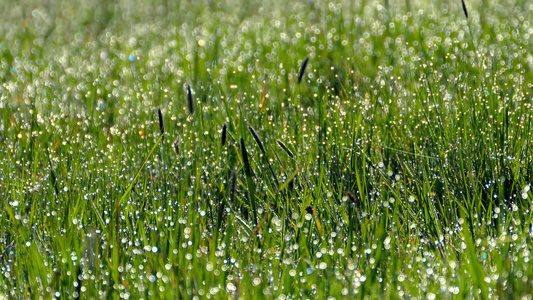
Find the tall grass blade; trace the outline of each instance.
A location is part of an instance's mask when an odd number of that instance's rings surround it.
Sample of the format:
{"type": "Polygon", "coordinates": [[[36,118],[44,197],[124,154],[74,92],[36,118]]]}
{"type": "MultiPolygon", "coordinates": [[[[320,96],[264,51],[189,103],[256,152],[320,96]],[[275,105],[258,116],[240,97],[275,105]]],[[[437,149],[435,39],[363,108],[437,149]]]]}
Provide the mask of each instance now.
{"type": "Polygon", "coordinates": [[[100,224],[102,231],[107,234],[107,229],[104,221],[99,212],[99,211],[93,201],[92,200],[90,201],[91,205],[90,207],[94,210],[93,211],[97,217],[97,220],[100,224]]]}
{"type": "Polygon", "coordinates": [[[281,191],[286,188],[289,184],[295,177],[299,171],[301,167],[301,165],[283,184],[278,190],[279,191],[281,191]]]}
{"type": "Polygon", "coordinates": [[[234,168],[232,171],[231,183],[230,196],[230,202],[233,203],[234,203],[236,187],[236,172],[234,168]]]}
{"type": "Polygon", "coordinates": [[[52,184],[54,188],[54,190],[56,194],[56,196],[60,197],[60,194],[55,173],[52,168],[51,162],[49,159],[50,172],[52,184]]]}
{"type": "Polygon", "coordinates": [[[135,177],[133,179],[122,196],[115,204],[115,209],[114,213],[118,223],[118,217],[120,205],[124,202],[131,192],[135,184],[135,183],[139,177],[141,172],[148,161],[153,154],[155,150],[159,144],[162,140],[163,136],[160,136],[158,140],[157,140],[141,166],[136,173],[135,177]]]}

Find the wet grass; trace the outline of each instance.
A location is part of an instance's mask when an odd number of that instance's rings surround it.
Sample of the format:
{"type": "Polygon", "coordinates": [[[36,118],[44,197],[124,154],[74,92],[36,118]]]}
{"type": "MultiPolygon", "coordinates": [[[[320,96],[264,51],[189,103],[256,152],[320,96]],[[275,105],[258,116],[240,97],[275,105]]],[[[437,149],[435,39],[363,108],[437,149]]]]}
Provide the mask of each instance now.
{"type": "Polygon", "coordinates": [[[15,3],[4,1],[0,6],[6,17],[0,25],[0,217],[0,298],[156,298],[167,299],[210,298],[383,298],[532,298],[533,270],[530,261],[533,235],[531,181],[533,166],[531,140],[533,65],[533,6],[527,1],[336,1],[331,3],[319,1],[116,1],[52,3],[29,0],[15,3]]]}

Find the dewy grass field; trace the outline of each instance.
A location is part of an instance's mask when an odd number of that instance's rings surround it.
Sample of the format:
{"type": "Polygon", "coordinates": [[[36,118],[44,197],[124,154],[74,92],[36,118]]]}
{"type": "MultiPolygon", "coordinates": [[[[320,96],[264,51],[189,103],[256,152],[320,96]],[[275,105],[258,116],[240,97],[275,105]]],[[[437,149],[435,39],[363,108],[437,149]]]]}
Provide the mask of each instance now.
{"type": "Polygon", "coordinates": [[[375,1],[248,1],[242,0],[208,1],[3,1],[0,5],[3,16],[0,26],[0,298],[164,299],[221,298],[263,299],[268,298],[391,298],[444,299],[533,298],[533,270],[531,260],[533,230],[532,175],[533,4],[525,0],[466,0],[440,1],[381,0],[375,1]]]}

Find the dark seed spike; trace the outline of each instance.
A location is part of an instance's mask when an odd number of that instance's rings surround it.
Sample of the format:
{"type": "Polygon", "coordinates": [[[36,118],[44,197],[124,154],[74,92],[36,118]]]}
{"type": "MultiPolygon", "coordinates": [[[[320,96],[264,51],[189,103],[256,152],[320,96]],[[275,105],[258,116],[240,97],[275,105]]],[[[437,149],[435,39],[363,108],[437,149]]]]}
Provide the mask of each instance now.
{"type": "Polygon", "coordinates": [[[463,12],[464,12],[466,18],[468,19],[468,13],[465,2],[463,1],[465,0],[461,0],[463,12]]]}
{"type": "MultiPolygon", "coordinates": [[[[163,117],[162,113],[160,109],[158,109],[159,126],[161,135],[165,135],[164,134],[165,130],[164,129],[163,117]]],[[[163,136],[162,141],[164,141],[164,136],[163,136]]]]}
{"type": "Polygon", "coordinates": [[[251,177],[252,177],[251,167],[248,156],[247,151],[245,145],[244,139],[241,137],[240,141],[241,147],[241,151],[244,165],[245,171],[246,176],[251,177]]]}
{"type": "Polygon", "coordinates": [[[248,127],[251,133],[254,138],[254,139],[260,148],[264,155],[266,155],[266,152],[264,147],[259,137],[253,128],[249,125],[248,127]]]}
{"type": "Polygon", "coordinates": [[[221,142],[222,146],[224,146],[226,142],[227,130],[227,125],[225,122],[222,129],[221,138],[221,142]]]}
{"type": "Polygon", "coordinates": [[[306,57],[301,66],[299,73],[298,80],[298,84],[300,84],[305,72],[306,67],[308,63],[309,59],[310,58],[306,57]]]}
{"type": "Polygon", "coordinates": [[[294,158],[293,154],[282,141],[278,140],[277,141],[278,145],[290,156],[288,157],[294,158]]]}
{"type": "Polygon", "coordinates": [[[194,112],[193,102],[193,98],[190,86],[191,85],[187,84],[187,96],[189,108],[190,113],[193,114],[194,112]]]}

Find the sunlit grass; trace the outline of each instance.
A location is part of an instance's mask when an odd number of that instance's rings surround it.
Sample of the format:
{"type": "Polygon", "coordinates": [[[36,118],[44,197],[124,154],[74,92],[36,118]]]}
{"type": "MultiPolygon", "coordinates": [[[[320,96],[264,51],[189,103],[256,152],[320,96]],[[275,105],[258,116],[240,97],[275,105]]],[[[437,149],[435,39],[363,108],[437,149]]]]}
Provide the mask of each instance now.
{"type": "Polygon", "coordinates": [[[0,4],[6,16],[0,24],[0,161],[0,297],[176,299],[201,298],[350,298],[369,296],[380,298],[532,298],[533,270],[530,261],[533,233],[531,136],[533,67],[533,6],[527,1],[333,1],[191,1],[166,2],[148,1],[42,3],[31,1],[0,4]]]}

